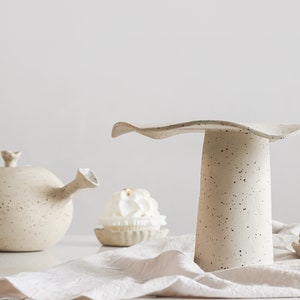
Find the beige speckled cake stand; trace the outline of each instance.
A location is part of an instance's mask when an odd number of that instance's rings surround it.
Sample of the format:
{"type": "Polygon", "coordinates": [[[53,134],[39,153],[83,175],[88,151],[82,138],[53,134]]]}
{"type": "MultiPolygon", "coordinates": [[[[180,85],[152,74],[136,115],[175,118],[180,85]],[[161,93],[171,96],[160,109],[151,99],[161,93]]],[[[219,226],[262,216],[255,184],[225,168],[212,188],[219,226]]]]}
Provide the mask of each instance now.
{"type": "Polygon", "coordinates": [[[211,271],[249,265],[266,264],[271,264],[273,260],[271,201],[270,159],[269,142],[300,133],[300,124],[292,125],[276,125],[236,123],[224,121],[192,121],[183,123],[161,126],[138,126],[121,122],[115,124],[111,135],[115,137],[133,131],[155,139],[160,139],[183,133],[200,132],[205,132],[202,157],[201,176],[201,187],[196,234],[195,257],[195,262],[201,266],[205,271],[211,271]]]}

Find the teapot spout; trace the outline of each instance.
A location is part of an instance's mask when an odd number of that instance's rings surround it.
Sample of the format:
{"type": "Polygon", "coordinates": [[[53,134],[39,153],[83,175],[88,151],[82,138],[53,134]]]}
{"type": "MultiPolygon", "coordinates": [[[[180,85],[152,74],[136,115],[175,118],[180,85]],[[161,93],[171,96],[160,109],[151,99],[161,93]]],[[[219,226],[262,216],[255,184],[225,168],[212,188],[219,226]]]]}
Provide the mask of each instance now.
{"type": "Polygon", "coordinates": [[[63,199],[68,199],[75,193],[79,190],[85,188],[93,188],[98,186],[99,184],[98,180],[96,176],[92,170],[88,168],[79,168],[77,172],[75,179],[60,189],[60,198],[63,199]]]}

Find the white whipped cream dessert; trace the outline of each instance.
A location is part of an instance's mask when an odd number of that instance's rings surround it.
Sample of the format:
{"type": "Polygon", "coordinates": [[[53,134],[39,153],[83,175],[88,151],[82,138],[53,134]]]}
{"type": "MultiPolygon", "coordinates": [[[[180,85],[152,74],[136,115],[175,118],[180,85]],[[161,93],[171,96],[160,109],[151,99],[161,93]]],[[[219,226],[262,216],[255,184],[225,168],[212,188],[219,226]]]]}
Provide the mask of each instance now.
{"type": "Polygon", "coordinates": [[[104,214],[99,219],[100,224],[102,224],[104,228],[110,228],[120,230],[129,230],[158,229],[163,225],[166,225],[166,216],[160,215],[160,214],[156,200],[152,198],[147,190],[143,189],[132,189],[126,188],[121,191],[114,193],[111,198],[106,204],[104,210],[104,214]]]}

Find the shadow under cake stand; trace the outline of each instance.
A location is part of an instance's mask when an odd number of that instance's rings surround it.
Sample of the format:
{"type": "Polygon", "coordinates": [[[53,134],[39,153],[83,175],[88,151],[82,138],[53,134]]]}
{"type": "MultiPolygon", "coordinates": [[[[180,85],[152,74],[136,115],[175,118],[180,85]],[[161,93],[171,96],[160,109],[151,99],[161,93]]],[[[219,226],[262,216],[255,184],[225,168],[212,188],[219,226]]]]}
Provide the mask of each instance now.
{"type": "Polygon", "coordinates": [[[284,125],[250,124],[221,121],[205,121],[201,120],[162,126],[138,126],[123,122],[115,123],[111,136],[116,137],[133,131],[154,139],[162,139],[178,134],[196,132],[205,132],[202,154],[200,193],[200,197],[196,232],[195,261],[203,270],[208,271],[251,265],[269,264],[273,263],[272,221],[271,212],[271,183],[269,142],[281,139],[300,133],[300,124],[284,125]]]}

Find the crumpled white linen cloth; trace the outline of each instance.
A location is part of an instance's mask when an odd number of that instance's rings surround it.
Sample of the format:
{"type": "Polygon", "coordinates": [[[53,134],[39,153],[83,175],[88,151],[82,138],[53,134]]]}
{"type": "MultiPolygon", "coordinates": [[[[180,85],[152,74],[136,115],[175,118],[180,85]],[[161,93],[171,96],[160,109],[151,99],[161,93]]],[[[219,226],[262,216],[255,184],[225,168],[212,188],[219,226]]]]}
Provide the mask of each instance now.
{"type": "Polygon", "coordinates": [[[198,265],[193,262],[194,250],[194,236],[190,235],[175,237],[170,237],[144,242],[128,248],[123,248],[100,253],[80,259],[71,261],[54,267],[44,272],[21,273],[13,276],[6,277],[15,287],[31,298],[41,300],[66,300],[81,296],[85,296],[95,300],[110,299],[130,299],[148,295],[175,297],[202,297],[225,298],[251,298],[274,297],[300,297],[300,262],[291,246],[291,242],[297,241],[300,230],[300,224],[287,225],[277,222],[273,222],[273,229],[275,264],[270,265],[241,267],[211,272],[204,272],[198,265]]]}

